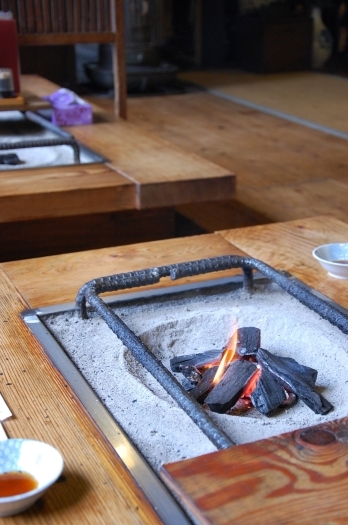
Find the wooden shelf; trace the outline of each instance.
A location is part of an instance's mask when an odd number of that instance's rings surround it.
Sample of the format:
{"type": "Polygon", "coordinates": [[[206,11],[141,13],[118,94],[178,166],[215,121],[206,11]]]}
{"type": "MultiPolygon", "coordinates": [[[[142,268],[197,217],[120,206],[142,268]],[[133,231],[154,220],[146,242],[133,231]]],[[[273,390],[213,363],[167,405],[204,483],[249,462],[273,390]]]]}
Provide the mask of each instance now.
{"type": "Polygon", "coordinates": [[[4,98],[0,99],[0,111],[9,111],[13,110],[26,111],[28,110],[35,111],[39,109],[47,109],[51,107],[51,105],[48,101],[44,100],[29,92],[24,92],[13,98],[4,98]]]}

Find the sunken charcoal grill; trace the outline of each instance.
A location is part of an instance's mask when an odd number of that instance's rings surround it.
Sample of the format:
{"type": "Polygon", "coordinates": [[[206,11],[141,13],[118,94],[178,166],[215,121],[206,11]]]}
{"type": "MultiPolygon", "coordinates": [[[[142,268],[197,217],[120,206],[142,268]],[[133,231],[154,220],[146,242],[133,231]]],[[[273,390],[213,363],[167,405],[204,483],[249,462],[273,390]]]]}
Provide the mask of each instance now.
{"type": "MultiPolygon", "coordinates": [[[[234,446],[233,441],[218,427],[203,408],[193,399],[165,366],[160,362],[140,339],[110,307],[115,304],[115,297],[109,297],[103,300],[98,296],[102,293],[132,289],[155,284],[165,277],[177,280],[181,278],[236,268],[242,268],[242,285],[245,292],[252,293],[255,279],[255,270],[257,280],[262,279],[273,282],[304,305],[338,328],[343,334],[348,334],[348,314],[346,310],[310,288],[286,272],[279,271],[259,260],[253,258],[234,255],[228,255],[219,257],[163,266],[97,278],[83,285],[78,292],[74,307],[77,315],[83,319],[88,318],[87,302],[129,350],[133,356],[164,388],[219,450],[234,446]]],[[[46,352],[65,378],[69,377],[70,385],[95,421],[133,475],[165,524],[175,525],[191,523],[186,515],[167,489],[128,439],[127,435],[117,425],[86,381],[41,322],[38,316],[57,312],[52,306],[35,310],[28,310],[22,313],[23,319],[45,347],[46,352]],[[127,454],[119,453],[127,447],[127,454]]],[[[209,286],[215,286],[219,279],[204,283],[196,283],[182,286],[181,290],[193,289],[197,290],[209,286]]],[[[161,290],[151,291],[155,295],[163,295],[176,292],[180,285],[169,292],[161,290]]],[[[150,291],[142,291],[134,295],[144,297],[150,291]]],[[[236,281],[241,277],[227,278],[227,282],[236,281]]]]}
{"type": "MultiPolygon", "coordinates": [[[[108,160],[103,156],[77,141],[71,134],[50,122],[47,118],[31,111],[25,111],[23,114],[18,111],[1,112],[3,117],[0,121],[3,129],[0,135],[0,164],[5,165],[4,169],[16,168],[25,169],[32,167],[59,166],[70,165],[72,162],[64,157],[63,152],[59,157],[60,146],[67,146],[71,147],[73,154],[73,164],[78,164],[101,163],[108,160]],[[41,148],[41,154],[38,154],[39,159],[32,159],[26,162],[20,161],[21,151],[27,151],[33,148],[41,148]],[[47,151],[51,151],[56,151],[57,158],[54,160],[49,160],[47,165],[47,151]]],[[[43,113],[50,119],[50,113],[43,113]]]]}
{"type": "Polygon", "coordinates": [[[300,283],[296,282],[285,274],[276,270],[262,261],[252,258],[232,255],[194,261],[104,277],[88,282],[79,290],[76,300],[76,310],[78,315],[83,318],[87,318],[87,301],[129,350],[135,359],[139,361],[155,378],[199,427],[218,449],[227,448],[235,444],[215,424],[204,409],[190,396],[182,386],[127,325],[103,301],[99,296],[100,293],[115,291],[154,284],[159,282],[161,278],[169,276],[173,281],[180,278],[240,267],[243,271],[243,286],[245,291],[252,292],[253,288],[253,270],[256,270],[283,289],[302,303],[339,328],[343,333],[348,334],[348,316],[332,305],[329,305],[326,301],[315,295],[300,283]]]}

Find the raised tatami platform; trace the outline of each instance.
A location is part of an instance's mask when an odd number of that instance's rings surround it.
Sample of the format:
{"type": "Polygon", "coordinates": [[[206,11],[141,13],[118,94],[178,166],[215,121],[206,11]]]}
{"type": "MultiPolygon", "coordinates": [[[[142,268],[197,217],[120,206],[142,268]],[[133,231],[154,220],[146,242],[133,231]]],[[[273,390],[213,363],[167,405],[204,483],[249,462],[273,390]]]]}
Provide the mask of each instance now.
{"type": "Polygon", "coordinates": [[[309,71],[260,75],[238,71],[193,71],[183,73],[179,76],[184,80],[202,86],[210,93],[235,103],[298,123],[337,136],[348,139],[348,124],[346,104],[348,91],[348,78],[309,71]]]}

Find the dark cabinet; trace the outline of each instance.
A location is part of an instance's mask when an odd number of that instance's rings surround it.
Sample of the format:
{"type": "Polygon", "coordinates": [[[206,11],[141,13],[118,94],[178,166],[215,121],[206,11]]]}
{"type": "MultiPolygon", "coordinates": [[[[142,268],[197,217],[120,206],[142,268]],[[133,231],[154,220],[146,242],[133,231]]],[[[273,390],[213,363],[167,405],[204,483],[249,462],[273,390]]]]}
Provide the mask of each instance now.
{"type": "Polygon", "coordinates": [[[286,17],[282,19],[257,16],[243,16],[237,21],[235,42],[236,62],[241,69],[259,73],[270,73],[301,70],[309,69],[311,65],[311,58],[313,23],[311,17],[303,16],[286,17]]]}

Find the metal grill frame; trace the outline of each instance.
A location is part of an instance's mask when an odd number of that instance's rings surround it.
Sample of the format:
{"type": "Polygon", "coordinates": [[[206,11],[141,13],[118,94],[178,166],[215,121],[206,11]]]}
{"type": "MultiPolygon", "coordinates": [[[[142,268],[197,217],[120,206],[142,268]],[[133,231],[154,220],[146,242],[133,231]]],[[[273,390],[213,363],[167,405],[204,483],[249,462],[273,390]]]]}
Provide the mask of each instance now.
{"type": "MultiPolygon", "coordinates": [[[[74,312],[87,318],[87,300],[102,306],[102,310],[111,311],[111,307],[141,299],[150,299],[192,291],[199,292],[206,289],[229,285],[238,288],[242,287],[252,293],[254,282],[261,284],[274,282],[301,302],[336,326],[344,333],[348,334],[348,310],[301,282],[286,272],[280,272],[256,259],[229,255],[215,258],[148,269],[105,277],[88,282],[79,290],[76,303],[49,306],[23,311],[21,317],[27,326],[42,345],[47,356],[69,384],[76,396],[136,481],[165,525],[192,525],[192,521],[146,461],[114,418],[105,407],[92,388],[64,350],[46,327],[42,319],[46,316],[66,312],[74,312]],[[100,299],[98,294],[108,290],[123,290],[159,282],[160,278],[168,275],[174,280],[190,275],[196,275],[240,266],[244,274],[224,277],[216,277],[208,280],[152,289],[129,291],[100,299]]],[[[232,442],[228,439],[226,445],[231,446],[232,442]]],[[[137,336],[131,332],[132,338],[137,336]]]]}
{"type": "Polygon", "coordinates": [[[235,255],[227,255],[214,258],[204,259],[108,276],[90,281],[80,288],[76,298],[76,312],[79,317],[85,320],[88,316],[87,309],[87,302],[100,316],[108,326],[130,351],[134,358],[144,366],[178,404],[191,418],[218,449],[225,449],[235,444],[213,421],[205,410],[193,399],[165,366],[155,357],[151,351],[114,311],[98,296],[102,293],[140,287],[158,283],[162,277],[170,277],[172,280],[235,268],[241,268],[243,272],[243,287],[246,292],[253,293],[253,271],[256,270],[294,297],[300,302],[340,329],[343,333],[348,334],[348,316],[339,309],[311,292],[308,288],[303,286],[299,281],[291,279],[288,274],[276,270],[267,264],[257,259],[235,255]]]}

